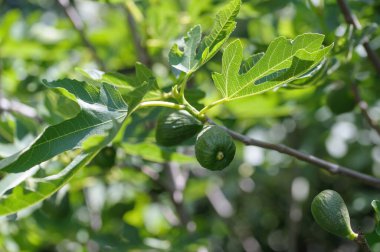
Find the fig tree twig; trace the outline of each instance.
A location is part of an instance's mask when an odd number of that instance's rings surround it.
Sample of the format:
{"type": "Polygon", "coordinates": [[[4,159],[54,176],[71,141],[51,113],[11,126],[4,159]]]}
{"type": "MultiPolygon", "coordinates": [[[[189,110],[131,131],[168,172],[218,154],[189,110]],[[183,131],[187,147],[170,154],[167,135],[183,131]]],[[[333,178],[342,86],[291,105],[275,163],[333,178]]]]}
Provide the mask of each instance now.
{"type": "MultiPolygon", "coordinates": [[[[344,16],[346,23],[351,25],[356,29],[360,30],[361,29],[361,25],[357,18],[353,15],[348,4],[347,4],[346,0],[337,0],[338,5],[341,11],[344,16]]],[[[376,70],[379,75],[380,73],[380,60],[376,53],[375,52],[371,47],[367,38],[362,44],[365,50],[370,61],[376,70]]]]}
{"type": "Polygon", "coordinates": [[[357,85],[355,84],[352,85],[352,90],[354,94],[355,98],[356,101],[365,120],[366,120],[370,127],[374,129],[380,137],[380,126],[375,123],[372,119],[368,112],[368,104],[362,98],[360,94],[360,91],[357,85]]]}
{"type": "MultiPolygon", "coordinates": [[[[184,188],[179,188],[175,180],[175,176],[178,175],[176,169],[172,167],[170,163],[164,163],[165,179],[160,177],[158,174],[151,172],[147,169],[139,167],[134,167],[140,170],[159,186],[163,188],[170,195],[170,199],[174,207],[179,221],[181,226],[185,227],[190,232],[194,232],[193,228],[194,222],[191,220],[190,215],[184,205],[183,199],[181,199],[184,188]]],[[[186,183],[187,177],[186,175],[183,182],[186,183]]]]}
{"type": "Polygon", "coordinates": [[[164,171],[166,175],[167,180],[162,183],[167,192],[169,192],[171,201],[173,203],[179,218],[181,225],[185,227],[190,232],[195,231],[190,228],[193,224],[183,202],[183,191],[185,188],[187,181],[187,175],[183,174],[173,163],[164,163],[164,171]]]}
{"type": "Polygon", "coordinates": [[[1,51],[0,53],[0,117],[2,114],[3,110],[1,105],[2,103],[2,64],[1,51]]]}
{"type": "Polygon", "coordinates": [[[379,125],[376,124],[371,117],[368,112],[368,104],[362,99],[358,86],[355,84],[353,84],[352,87],[353,92],[355,97],[355,99],[360,109],[363,116],[371,128],[373,128],[377,133],[380,137],[380,129],[379,125]]]}
{"type": "MultiPolygon", "coordinates": [[[[234,139],[241,142],[246,145],[255,146],[276,151],[296,158],[296,159],[304,161],[308,163],[313,164],[335,175],[339,174],[344,176],[353,178],[373,187],[380,188],[380,179],[355,171],[343,166],[329,162],[309,154],[306,154],[299,151],[291,148],[284,145],[270,143],[254,139],[236,132],[227,128],[223,126],[217,125],[230,134],[234,139]]],[[[211,119],[208,119],[208,123],[216,125],[211,119]]]]}
{"type": "Polygon", "coordinates": [[[371,250],[367,241],[364,235],[365,234],[359,233],[358,237],[354,240],[359,246],[363,252],[371,252],[371,250]]]}
{"type": "Polygon", "coordinates": [[[136,6],[133,1],[126,1],[125,3],[125,7],[127,14],[127,22],[129,29],[130,34],[132,38],[137,55],[139,61],[145,65],[150,66],[151,66],[151,61],[149,55],[145,46],[143,45],[141,37],[137,28],[137,24],[139,23],[139,19],[142,19],[141,14],[136,6]]]}
{"type": "Polygon", "coordinates": [[[106,70],[106,69],[105,65],[101,59],[98,55],[95,47],[88,39],[85,34],[85,25],[77,10],[74,6],[71,5],[69,0],[57,0],[58,3],[64,11],[66,15],[71,22],[73,26],[78,33],[81,39],[83,44],[88,48],[97,64],[101,69],[102,70],[106,70]]]}
{"type": "Polygon", "coordinates": [[[0,110],[19,114],[24,116],[30,118],[37,120],[38,122],[42,122],[43,121],[41,117],[39,117],[37,112],[34,108],[15,100],[10,100],[0,94],[0,110]]]}

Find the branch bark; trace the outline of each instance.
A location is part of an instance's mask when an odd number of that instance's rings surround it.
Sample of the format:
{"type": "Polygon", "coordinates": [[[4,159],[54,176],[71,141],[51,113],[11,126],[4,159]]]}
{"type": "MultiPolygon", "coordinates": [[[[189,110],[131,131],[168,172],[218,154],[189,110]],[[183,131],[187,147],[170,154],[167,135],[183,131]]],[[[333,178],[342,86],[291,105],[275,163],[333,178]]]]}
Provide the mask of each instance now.
{"type": "Polygon", "coordinates": [[[64,11],[67,17],[68,17],[76,31],[77,31],[81,39],[83,44],[88,48],[97,64],[101,69],[102,70],[106,70],[106,66],[98,55],[95,46],[90,42],[86,36],[85,31],[85,25],[83,21],[75,7],[71,5],[69,0],[57,0],[58,3],[64,11]]]}
{"type": "MultiPolygon", "coordinates": [[[[294,157],[299,160],[304,161],[308,163],[313,164],[335,175],[339,174],[348,177],[355,179],[373,187],[380,188],[380,179],[355,171],[343,166],[329,162],[309,154],[306,154],[291,148],[283,145],[275,144],[270,143],[254,139],[241,134],[222,126],[217,125],[230,134],[234,139],[241,142],[246,145],[250,145],[272,150],[294,157]]],[[[208,119],[208,123],[216,125],[217,124],[210,119],[208,119]]]]}
{"type": "MultiPolygon", "coordinates": [[[[348,4],[347,4],[346,0],[337,0],[338,5],[344,17],[347,24],[353,25],[354,28],[359,30],[361,29],[361,25],[357,18],[353,15],[348,4]]],[[[365,50],[370,61],[374,67],[378,74],[380,74],[380,60],[379,58],[375,52],[371,47],[368,40],[365,40],[362,44],[365,49],[365,50]]]]}

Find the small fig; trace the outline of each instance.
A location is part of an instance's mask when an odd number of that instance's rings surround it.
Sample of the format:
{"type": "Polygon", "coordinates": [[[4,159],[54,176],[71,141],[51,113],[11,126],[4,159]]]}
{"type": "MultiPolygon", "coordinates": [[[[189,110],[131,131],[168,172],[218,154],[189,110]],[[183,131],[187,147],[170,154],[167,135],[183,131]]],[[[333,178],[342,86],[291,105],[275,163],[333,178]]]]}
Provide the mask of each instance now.
{"type": "Polygon", "coordinates": [[[326,103],[330,110],[336,115],[349,112],[353,110],[355,108],[356,104],[353,92],[351,91],[349,87],[345,86],[338,86],[331,90],[330,92],[327,96],[326,103]]]}
{"type": "Polygon", "coordinates": [[[341,196],[336,192],[332,190],[324,190],[317,195],[313,200],[311,206],[311,211],[313,216],[315,220],[322,228],[331,233],[341,237],[353,240],[358,236],[352,229],[350,224],[350,220],[349,213],[345,204],[341,196]]]}
{"type": "Polygon", "coordinates": [[[231,136],[222,129],[216,126],[208,126],[199,133],[196,142],[195,147],[195,151],[196,157],[201,166],[208,169],[213,170],[220,170],[228,166],[232,161],[234,157],[236,149],[234,142],[231,136]]]}
{"type": "Polygon", "coordinates": [[[159,116],[156,128],[156,141],[159,145],[164,146],[175,146],[180,144],[186,140],[196,135],[202,128],[202,123],[187,112],[188,111],[182,110],[178,111],[174,110],[166,111],[159,116]]]}
{"type": "Polygon", "coordinates": [[[115,147],[110,146],[106,146],[108,147],[105,147],[96,155],[92,161],[92,164],[96,165],[102,168],[107,169],[111,168],[115,165],[116,159],[116,151],[115,147]]]}

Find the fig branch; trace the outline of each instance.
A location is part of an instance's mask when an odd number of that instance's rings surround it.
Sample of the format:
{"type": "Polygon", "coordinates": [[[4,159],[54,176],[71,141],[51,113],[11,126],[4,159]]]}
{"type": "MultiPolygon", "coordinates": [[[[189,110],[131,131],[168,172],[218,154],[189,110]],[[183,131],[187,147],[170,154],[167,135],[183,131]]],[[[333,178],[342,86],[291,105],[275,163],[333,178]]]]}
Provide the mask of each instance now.
{"type": "Polygon", "coordinates": [[[364,235],[365,234],[359,233],[358,237],[354,240],[364,252],[371,252],[371,249],[364,235]]]}
{"type": "Polygon", "coordinates": [[[75,29],[78,33],[82,42],[89,50],[97,64],[101,69],[101,70],[105,70],[106,68],[105,64],[99,56],[95,47],[90,41],[87,37],[85,33],[85,25],[79,13],[75,7],[71,4],[69,0],[57,0],[58,5],[62,8],[65,14],[72,24],[75,29]]]}
{"type": "MultiPolygon", "coordinates": [[[[218,125],[219,126],[231,135],[235,140],[239,141],[248,146],[250,145],[272,150],[294,157],[299,160],[315,165],[335,175],[339,174],[348,177],[358,180],[364,183],[373,187],[380,188],[380,179],[376,178],[372,176],[355,171],[351,169],[322,159],[309,154],[304,153],[284,145],[270,143],[254,139],[241,134],[230,129],[226,127],[218,125]]],[[[148,102],[142,102],[137,108],[152,107],[157,106],[166,107],[179,110],[183,109],[186,110],[198,119],[204,122],[202,115],[193,107],[189,103],[183,104],[178,104],[170,102],[158,101],[152,101],[148,102]]],[[[210,124],[215,125],[217,124],[209,118],[206,117],[206,121],[210,124]]]]}
{"type": "MultiPolygon", "coordinates": [[[[352,13],[348,4],[347,4],[346,0],[337,0],[337,3],[344,17],[347,24],[351,25],[356,29],[361,29],[361,25],[358,20],[352,13]]],[[[367,56],[372,64],[376,70],[379,75],[380,73],[380,60],[379,58],[375,52],[371,47],[368,40],[365,40],[362,44],[367,54],[367,56]]]]}
{"type": "MultiPolygon", "coordinates": [[[[344,176],[353,178],[373,187],[380,188],[380,179],[374,177],[369,175],[358,172],[346,167],[336,164],[327,161],[309,154],[304,153],[289,147],[282,145],[269,143],[251,138],[229,129],[223,126],[219,126],[231,135],[234,139],[243,143],[246,145],[250,145],[272,150],[294,157],[299,160],[315,165],[335,175],[339,174],[344,176]]],[[[172,93],[174,98],[177,98],[178,104],[177,103],[161,101],[150,101],[142,102],[136,109],[148,107],[160,106],[179,110],[183,109],[187,111],[202,122],[207,122],[213,125],[217,124],[210,119],[206,117],[204,113],[213,106],[219,104],[211,104],[200,111],[196,110],[185,98],[182,92],[178,92],[177,86],[175,86],[172,93]]],[[[185,77],[184,82],[182,82],[181,88],[183,88],[188,78],[185,77]]]]}
{"type": "MultiPolygon", "coordinates": [[[[327,161],[309,154],[306,154],[292,148],[283,145],[275,144],[270,143],[254,139],[229,129],[223,126],[219,126],[231,135],[235,140],[239,141],[248,146],[255,146],[276,151],[296,158],[297,159],[308,163],[313,164],[335,175],[339,174],[348,177],[355,179],[373,187],[380,188],[380,179],[373,177],[369,175],[358,172],[346,167],[336,164],[327,161]]],[[[215,122],[208,118],[207,121],[211,124],[216,125],[215,122]]]]}
{"type": "Polygon", "coordinates": [[[363,100],[360,94],[360,91],[357,85],[353,83],[352,88],[356,102],[358,105],[365,120],[366,120],[370,127],[374,129],[380,137],[380,126],[376,124],[376,123],[371,117],[368,111],[368,106],[367,102],[363,100]]]}

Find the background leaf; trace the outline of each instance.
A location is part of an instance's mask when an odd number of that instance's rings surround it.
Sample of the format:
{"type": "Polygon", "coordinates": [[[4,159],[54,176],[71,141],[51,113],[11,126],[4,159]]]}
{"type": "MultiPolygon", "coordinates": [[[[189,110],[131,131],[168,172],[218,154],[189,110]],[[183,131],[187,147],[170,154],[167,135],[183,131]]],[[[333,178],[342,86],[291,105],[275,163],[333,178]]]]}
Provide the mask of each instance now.
{"type": "MultiPolygon", "coordinates": [[[[32,187],[23,185],[17,187],[13,189],[11,193],[0,199],[0,216],[12,214],[24,209],[30,207],[54,194],[57,191],[69,181],[79,169],[89,162],[96,154],[98,152],[94,152],[90,153],[84,153],[80,154],[63,170],[58,174],[44,178],[32,179],[32,187]]],[[[15,176],[13,173],[11,176],[15,176]]]]}
{"type": "Polygon", "coordinates": [[[129,76],[122,74],[114,72],[102,72],[104,71],[76,68],[76,69],[81,75],[85,77],[86,81],[96,86],[100,86],[104,83],[120,88],[120,92],[125,96],[131,111],[145,96],[148,99],[158,99],[161,97],[161,93],[154,75],[151,70],[141,63],[137,62],[135,65],[135,69],[136,73],[135,76],[129,76]]]}
{"type": "Polygon", "coordinates": [[[133,144],[127,143],[123,143],[123,148],[126,153],[134,156],[138,156],[145,160],[153,162],[163,163],[168,162],[174,162],[182,164],[185,163],[196,163],[196,159],[192,156],[189,156],[179,153],[174,149],[158,147],[157,144],[144,142],[144,143],[133,144]]]}
{"type": "Polygon", "coordinates": [[[31,146],[20,152],[0,161],[0,169],[9,172],[22,172],[65,151],[78,148],[85,139],[95,134],[103,134],[116,127],[119,127],[127,116],[128,108],[120,95],[113,86],[105,84],[98,90],[92,86],[81,82],[66,79],[64,80],[46,83],[49,87],[63,88],[75,96],[82,109],[77,116],[61,123],[47,128],[42,133],[31,146]]]}
{"type": "Polygon", "coordinates": [[[380,201],[378,200],[373,200],[371,203],[372,206],[375,212],[376,225],[376,229],[375,230],[378,236],[379,235],[380,237],[380,201]]]}

